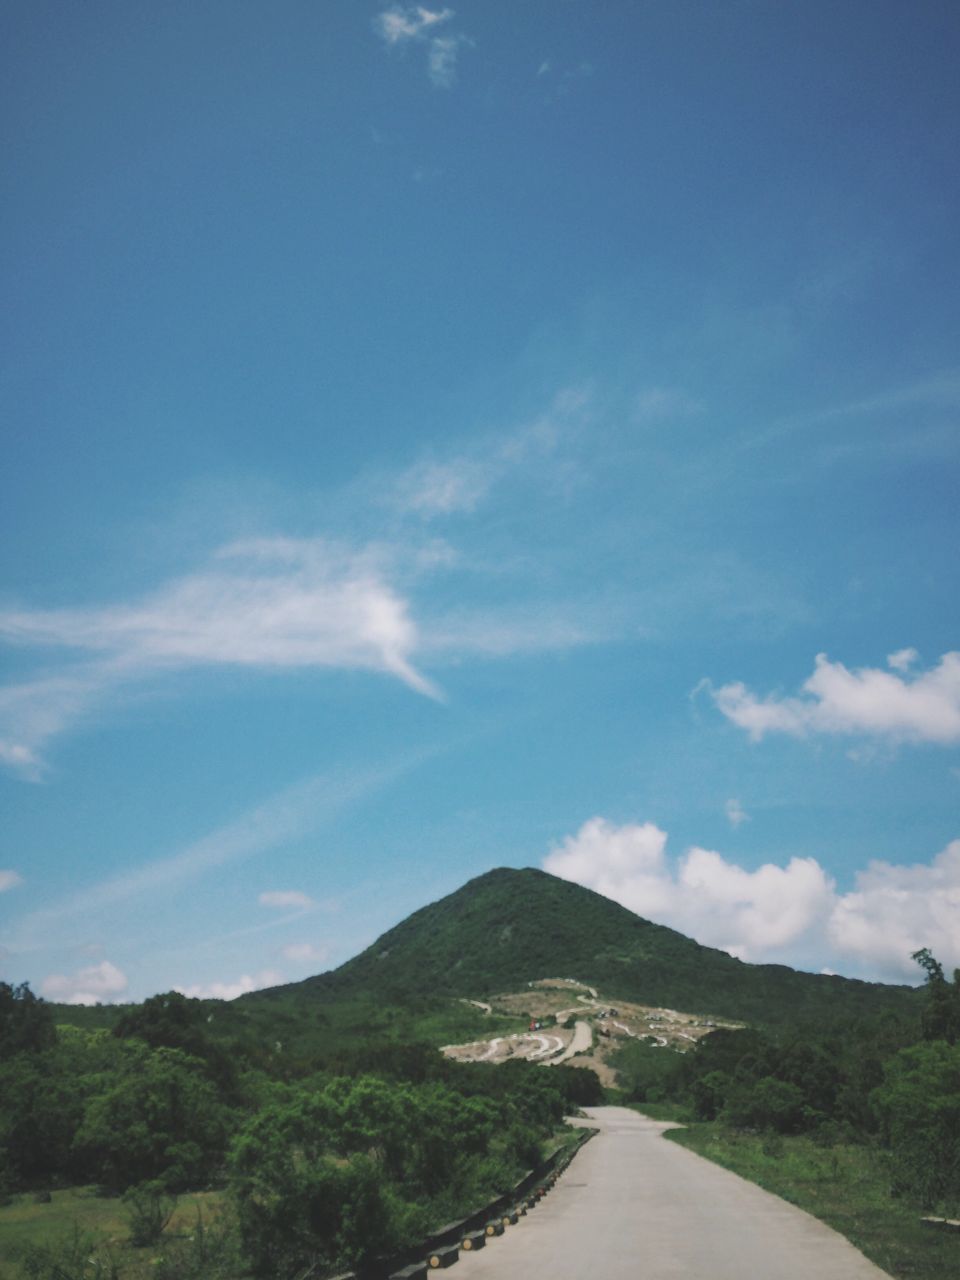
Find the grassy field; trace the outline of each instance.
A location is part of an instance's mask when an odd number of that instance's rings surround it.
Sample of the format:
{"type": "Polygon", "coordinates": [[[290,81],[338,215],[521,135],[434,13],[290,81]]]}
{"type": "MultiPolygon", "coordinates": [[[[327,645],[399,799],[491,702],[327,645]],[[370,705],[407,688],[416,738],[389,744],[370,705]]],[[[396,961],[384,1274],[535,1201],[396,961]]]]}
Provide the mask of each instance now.
{"type": "MultiPolygon", "coordinates": [[[[737,1134],[712,1123],[701,1123],[670,1131],[668,1138],[718,1163],[819,1218],[847,1238],[873,1262],[898,1280],[942,1280],[960,1276],[960,1235],[923,1226],[919,1208],[891,1197],[881,1156],[869,1148],[852,1144],[820,1145],[808,1138],[737,1134]]],[[[646,1105],[636,1108],[646,1114],[654,1114],[646,1105]]]]}
{"type": "MultiPolygon", "coordinates": [[[[13,1280],[21,1274],[20,1264],[29,1249],[36,1246],[71,1249],[77,1237],[85,1237],[91,1249],[95,1246],[98,1254],[116,1263],[123,1280],[142,1280],[157,1273],[158,1246],[136,1249],[129,1242],[129,1222],[125,1205],[120,1198],[97,1195],[94,1188],[79,1187],[53,1191],[50,1203],[37,1203],[32,1193],[14,1196],[11,1203],[0,1208],[0,1280],[13,1280]]],[[[164,1234],[166,1247],[188,1243],[196,1229],[198,1207],[207,1225],[214,1223],[221,1211],[222,1195],[218,1192],[201,1192],[185,1195],[178,1200],[174,1215],[164,1234]]]]}

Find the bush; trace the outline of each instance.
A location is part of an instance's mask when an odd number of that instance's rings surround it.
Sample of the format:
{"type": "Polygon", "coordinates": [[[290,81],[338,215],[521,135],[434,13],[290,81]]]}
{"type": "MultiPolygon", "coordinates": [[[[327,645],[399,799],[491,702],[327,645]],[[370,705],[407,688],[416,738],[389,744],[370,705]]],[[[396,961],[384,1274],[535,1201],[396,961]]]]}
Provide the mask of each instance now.
{"type": "Polygon", "coordinates": [[[772,1130],[778,1134],[796,1133],[802,1125],[804,1118],[804,1095],[800,1088],[790,1083],[768,1076],[761,1079],[751,1086],[735,1086],[722,1113],[722,1118],[735,1127],[762,1130],[772,1130]]]}
{"type": "Polygon", "coordinates": [[[137,1247],[155,1244],[159,1241],[175,1210],[177,1201],[176,1196],[167,1193],[162,1183],[154,1181],[144,1183],[127,1191],[123,1197],[130,1226],[130,1242],[137,1247]]]}
{"type": "Polygon", "coordinates": [[[233,1280],[245,1271],[240,1254],[240,1241],[235,1222],[229,1214],[221,1213],[210,1223],[205,1222],[202,1212],[198,1205],[196,1222],[192,1234],[185,1239],[165,1242],[164,1249],[156,1263],[155,1280],[233,1280]]]}
{"type": "Polygon", "coordinates": [[[22,1274],[29,1280],[120,1280],[120,1272],[116,1262],[109,1254],[99,1249],[93,1237],[83,1233],[75,1225],[72,1239],[58,1246],[32,1246],[27,1251],[22,1264],[22,1274]]]}

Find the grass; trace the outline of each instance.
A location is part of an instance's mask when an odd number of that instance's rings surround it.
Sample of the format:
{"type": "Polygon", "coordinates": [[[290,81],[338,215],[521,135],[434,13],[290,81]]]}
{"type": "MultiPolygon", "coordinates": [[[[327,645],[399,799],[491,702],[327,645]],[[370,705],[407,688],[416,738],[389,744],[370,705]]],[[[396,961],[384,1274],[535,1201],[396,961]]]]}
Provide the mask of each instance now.
{"type": "MultiPolygon", "coordinates": [[[[668,1132],[667,1137],[770,1191],[815,1216],[845,1236],[873,1262],[898,1280],[941,1280],[960,1275],[960,1236],[921,1224],[921,1211],[914,1205],[892,1198],[882,1156],[870,1147],[844,1143],[826,1146],[807,1138],[735,1133],[715,1123],[701,1123],[668,1132]]],[[[637,1109],[651,1115],[653,1110],[645,1105],[637,1109]]]]}
{"type": "MultiPolygon", "coordinates": [[[[41,1245],[54,1248],[71,1244],[77,1232],[91,1238],[91,1243],[108,1250],[118,1263],[124,1280],[140,1280],[154,1273],[158,1246],[135,1249],[129,1242],[129,1223],[125,1206],[120,1198],[98,1195],[94,1187],[76,1187],[53,1191],[49,1203],[37,1203],[32,1192],[14,1196],[11,1203],[0,1208],[0,1280],[11,1280],[19,1274],[19,1264],[29,1246],[41,1245]]],[[[199,1192],[181,1196],[163,1238],[167,1242],[193,1235],[199,1207],[207,1223],[214,1220],[222,1207],[223,1197],[220,1192],[199,1192]]]]}

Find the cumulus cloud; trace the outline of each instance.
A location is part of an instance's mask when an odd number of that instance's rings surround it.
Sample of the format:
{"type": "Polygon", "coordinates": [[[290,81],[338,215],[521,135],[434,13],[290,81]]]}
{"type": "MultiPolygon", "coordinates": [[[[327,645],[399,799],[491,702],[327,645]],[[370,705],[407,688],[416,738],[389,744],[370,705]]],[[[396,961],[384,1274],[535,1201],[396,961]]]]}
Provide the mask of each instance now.
{"type": "Polygon", "coordinates": [[[928,945],[947,967],[960,965],[960,841],[954,841],[928,865],[904,866],[875,862],[857,875],[855,889],[842,895],[815,857],[791,858],[784,867],[771,862],[750,871],[725,858],[720,852],[693,846],[676,859],[667,855],[667,833],[651,823],[616,825],[596,816],[544,858],[543,869],[596,890],[642,916],[677,929],[704,944],[718,947],[743,960],[792,962],[850,972],[851,966],[867,977],[901,981],[919,980],[910,953],[928,945]]]}
{"type": "Polygon", "coordinates": [[[258,900],[259,904],[267,907],[284,909],[299,908],[306,910],[311,909],[315,905],[313,899],[303,892],[294,890],[276,890],[259,893],[258,900]]]}
{"type": "Polygon", "coordinates": [[[590,887],[643,916],[674,927],[700,941],[749,959],[795,942],[817,921],[831,892],[831,881],[813,859],[791,859],[786,869],[769,863],[751,872],[729,862],[716,852],[693,846],[678,860],[667,859],[667,833],[651,823],[616,826],[599,817],[587,821],[576,835],[568,838],[544,859],[544,870],[590,887]]]}
{"type": "Polygon", "coordinates": [[[947,652],[935,667],[913,674],[910,670],[916,656],[914,650],[900,650],[888,659],[893,670],[866,668],[850,670],[841,663],[830,661],[825,654],[817,654],[814,673],[802,684],[800,696],[769,695],[760,699],[740,681],[714,688],[707,681],[705,685],[719,710],[755,740],[776,732],[801,737],[812,734],[857,735],[893,742],[951,744],[960,741],[960,652],[947,652]]]}
{"type": "Polygon", "coordinates": [[[0,870],[0,892],[4,892],[14,888],[23,883],[23,878],[17,871],[10,869],[0,870]]]}
{"type": "Polygon", "coordinates": [[[830,937],[838,951],[861,958],[882,975],[901,980],[917,976],[909,955],[926,946],[949,968],[960,967],[960,840],[954,840],[928,864],[896,865],[876,860],[857,874],[854,889],[837,900],[829,922],[830,937]]]}
{"type": "Polygon", "coordinates": [[[906,648],[896,651],[888,655],[887,661],[889,666],[893,669],[902,672],[906,672],[915,663],[919,660],[919,654],[917,650],[913,648],[906,648]]]}
{"type": "Polygon", "coordinates": [[[127,989],[128,981],[124,973],[109,961],[104,960],[100,964],[84,968],[70,975],[53,974],[44,979],[41,985],[41,993],[48,999],[72,1005],[93,1005],[99,1003],[111,1003],[127,989]]]}
{"type": "Polygon", "coordinates": [[[175,987],[184,996],[195,998],[211,998],[229,1001],[249,992],[280,984],[285,981],[285,975],[278,971],[270,969],[265,969],[253,975],[244,974],[234,981],[215,981],[175,987]]]}
{"type": "Polygon", "coordinates": [[[327,964],[331,952],[327,946],[318,946],[311,943],[289,944],[283,948],[282,953],[286,959],[296,963],[312,963],[327,964]]]}

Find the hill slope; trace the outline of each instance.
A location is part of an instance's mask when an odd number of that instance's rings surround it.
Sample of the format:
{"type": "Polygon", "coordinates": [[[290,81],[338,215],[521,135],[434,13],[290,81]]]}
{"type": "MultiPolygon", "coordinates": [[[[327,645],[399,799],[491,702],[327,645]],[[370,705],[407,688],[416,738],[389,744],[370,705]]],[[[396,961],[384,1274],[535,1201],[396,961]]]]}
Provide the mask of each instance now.
{"type": "Polygon", "coordinates": [[[294,984],[240,998],[250,1002],[295,996],[324,1002],[376,997],[396,1003],[425,995],[480,996],[521,988],[527,981],[556,976],[576,978],[600,986],[606,996],[771,1024],[787,1021],[848,1019],[891,1011],[911,1014],[919,1006],[915,989],[800,972],[778,965],[750,965],[642,918],[597,893],[538,870],[501,868],[476,878],[448,896],[417,911],[337,970],[294,984]]]}

